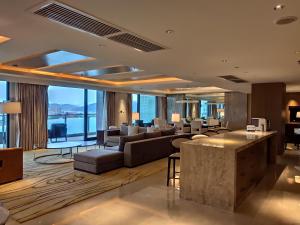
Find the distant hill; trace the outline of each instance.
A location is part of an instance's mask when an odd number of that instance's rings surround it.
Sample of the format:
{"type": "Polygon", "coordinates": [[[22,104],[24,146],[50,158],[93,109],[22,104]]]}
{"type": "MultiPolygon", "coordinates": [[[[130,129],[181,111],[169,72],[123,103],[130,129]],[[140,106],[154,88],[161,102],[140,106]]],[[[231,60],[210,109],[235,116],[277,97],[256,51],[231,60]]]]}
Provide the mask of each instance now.
{"type": "MultiPolygon", "coordinates": [[[[84,111],[84,107],[82,106],[78,106],[70,104],[60,104],[52,103],[54,104],[49,104],[49,112],[56,113],[74,112],[77,112],[82,113],[84,111]]],[[[91,112],[95,113],[96,111],[96,103],[93,103],[88,105],[88,111],[91,112]]]]}

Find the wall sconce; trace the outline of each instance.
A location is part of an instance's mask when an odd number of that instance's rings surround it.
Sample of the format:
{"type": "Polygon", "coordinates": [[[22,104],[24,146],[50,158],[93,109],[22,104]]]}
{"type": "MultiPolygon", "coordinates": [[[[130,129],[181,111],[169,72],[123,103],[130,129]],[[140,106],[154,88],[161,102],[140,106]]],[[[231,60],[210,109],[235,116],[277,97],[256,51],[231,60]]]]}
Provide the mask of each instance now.
{"type": "Polygon", "coordinates": [[[120,114],[124,114],[125,112],[126,111],[120,110],[120,114]]]}

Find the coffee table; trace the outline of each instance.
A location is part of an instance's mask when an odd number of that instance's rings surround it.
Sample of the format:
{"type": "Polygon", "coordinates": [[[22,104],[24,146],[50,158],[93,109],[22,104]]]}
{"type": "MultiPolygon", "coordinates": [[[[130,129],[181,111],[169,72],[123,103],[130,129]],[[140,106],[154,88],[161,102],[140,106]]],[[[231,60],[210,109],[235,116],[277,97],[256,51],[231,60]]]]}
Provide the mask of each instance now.
{"type": "Polygon", "coordinates": [[[36,156],[35,152],[34,155],[34,160],[38,160],[36,159],[52,156],[56,156],[54,155],[61,156],[62,158],[66,155],[70,155],[70,158],[74,157],[73,156],[73,148],[76,148],[78,153],[78,147],[82,146],[81,145],[81,142],[58,142],[56,143],[52,143],[48,144],[46,149],[49,150],[60,149],[60,154],[58,153],[48,154],[46,155],[36,156]],[[63,153],[63,150],[65,149],[70,150],[66,153],[63,153]]]}

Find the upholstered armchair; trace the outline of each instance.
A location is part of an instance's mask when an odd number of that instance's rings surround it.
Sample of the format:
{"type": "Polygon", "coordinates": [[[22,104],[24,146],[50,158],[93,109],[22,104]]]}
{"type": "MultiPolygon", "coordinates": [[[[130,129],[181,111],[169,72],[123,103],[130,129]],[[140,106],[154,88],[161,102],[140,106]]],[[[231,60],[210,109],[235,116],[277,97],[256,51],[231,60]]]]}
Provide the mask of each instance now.
{"type": "Polygon", "coordinates": [[[189,127],[185,127],[183,121],[179,121],[181,122],[174,122],[174,125],[177,131],[177,133],[189,133],[191,132],[191,128],[189,127]]]}
{"type": "Polygon", "coordinates": [[[202,121],[191,121],[191,133],[194,134],[201,134],[202,132],[202,121]]]}
{"type": "Polygon", "coordinates": [[[4,149],[0,149],[0,184],[6,183],[21,179],[23,178],[23,149],[21,148],[8,148],[4,149]]]}

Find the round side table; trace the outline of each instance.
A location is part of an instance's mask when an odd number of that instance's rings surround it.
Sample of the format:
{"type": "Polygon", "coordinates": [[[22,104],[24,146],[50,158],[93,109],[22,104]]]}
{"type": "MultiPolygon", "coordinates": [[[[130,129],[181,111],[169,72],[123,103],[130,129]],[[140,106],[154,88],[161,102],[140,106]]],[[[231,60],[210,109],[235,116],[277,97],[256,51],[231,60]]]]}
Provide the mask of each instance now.
{"type": "Polygon", "coordinates": [[[9,215],[9,211],[5,208],[0,205],[0,225],[5,225],[6,221],[7,222],[9,215]]]}

